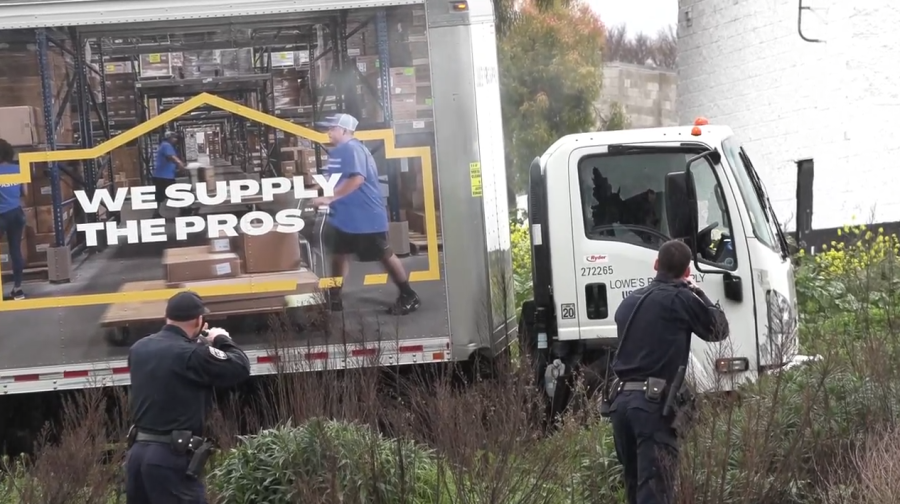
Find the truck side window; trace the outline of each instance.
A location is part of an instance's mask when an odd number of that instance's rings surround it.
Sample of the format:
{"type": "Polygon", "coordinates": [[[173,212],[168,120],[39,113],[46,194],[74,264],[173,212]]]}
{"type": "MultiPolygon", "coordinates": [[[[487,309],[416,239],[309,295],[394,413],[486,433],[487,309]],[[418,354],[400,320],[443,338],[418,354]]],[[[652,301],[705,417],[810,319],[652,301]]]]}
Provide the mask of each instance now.
{"type": "Polygon", "coordinates": [[[694,163],[692,171],[698,208],[698,240],[697,249],[702,259],[712,264],[728,269],[734,269],[736,265],[736,259],[730,215],[721,186],[710,163],[694,163]]]}
{"type": "MultiPolygon", "coordinates": [[[[671,238],[667,224],[665,184],[667,173],[684,171],[687,160],[692,156],[684,153],[670,152],[603,154],[586,156],[579,161],[578,170],[585,235],[589,240],[618,241],[654,249],[671,238]]],[[[734,265],[734,255],[730,217],[718,180],[710,164],[699,162],[692,168],[698,196],[701,229],[716,223],[701,236],[698,249],[705,260],[726,268],[734,265]]]]}

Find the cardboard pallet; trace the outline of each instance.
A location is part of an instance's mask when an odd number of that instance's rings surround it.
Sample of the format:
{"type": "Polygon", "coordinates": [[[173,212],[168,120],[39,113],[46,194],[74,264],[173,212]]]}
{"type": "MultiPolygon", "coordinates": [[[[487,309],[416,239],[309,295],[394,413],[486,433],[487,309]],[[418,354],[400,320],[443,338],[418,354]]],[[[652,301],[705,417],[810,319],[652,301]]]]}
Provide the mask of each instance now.
{"type": "MultiPolygon", "coordinates": [[[[428,241],[426,235],[411,231],[409,233],[409,240],[410,244],[414,245],[420,249],[420,251],[427,251],[428,247],[428,241]]],[[[438,250],[442,250],[442,235],[438,233],[437,238],[437,246],[438,250]]]]}

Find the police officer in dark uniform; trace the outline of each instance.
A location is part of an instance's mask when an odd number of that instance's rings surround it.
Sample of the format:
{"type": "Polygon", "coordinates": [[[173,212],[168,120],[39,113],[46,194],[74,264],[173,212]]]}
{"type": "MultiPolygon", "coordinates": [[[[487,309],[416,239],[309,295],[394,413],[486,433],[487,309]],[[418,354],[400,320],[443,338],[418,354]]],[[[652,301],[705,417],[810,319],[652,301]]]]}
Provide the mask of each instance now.
{"type": "Polygon", "coordinates": [[[141,339],[131,347],[128,359],[132,384],[131,397],[131,412],[134,424],[129,435],[129,449],[127,463],[127,504],[184,504],[205,503],[205,488],[197,477],[202,470],[201,454],[207,453],[212,444],[202,438],[206,414],[212,404],[213,387],[227,387],[236,385],[249,377],[250,364],[247,356],[232,340],[225,330],[218,328],[208,329],[204,319],[208,312],[199,296],[191,292],[180,292],[169,299],[166,309],[166,325],[157,333],[141,339]]]}
{"type": "Polygon", "coordinates": [[[613,368],[617,381],[612,402],[609,408],[617,456],[624,469],[627,497],[630,504],[672,503],[674,498],[674,477],[678,454],[678,441],[671,414],[664,414],[667,394],[676,393],[668,385],[675,381],[680,367],[688,364],[692,333],[706,341],[717,342],[727,338],[729,331],[727,319],[718,304],[713,302],[692,282],[690,274],[691,249],[681,241],[672,240],[661,245],[654,268],[658,274],[649,286],[635,291],[622,302],[615,315],[619,345],[613,368]]]}

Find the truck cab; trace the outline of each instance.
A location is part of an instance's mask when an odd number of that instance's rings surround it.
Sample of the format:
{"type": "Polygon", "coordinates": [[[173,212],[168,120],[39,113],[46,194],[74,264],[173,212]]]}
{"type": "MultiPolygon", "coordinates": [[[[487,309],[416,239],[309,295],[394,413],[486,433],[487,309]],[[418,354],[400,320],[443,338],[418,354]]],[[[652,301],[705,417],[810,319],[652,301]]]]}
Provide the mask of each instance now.
{"type": "Polygon", "coordinates": [[[534,299],[523,306],[519,341],[536,358],[536,377],[556,404],[566,400],[559,398],[561,385],[570,385],[573,376],[583,371],[588,381],[602,382],[611,376],[610,366],[618,343],[614,315],[621,301],[635,290],[648,285],[656,275],[653,266],[660,245],[670,239],[683,239],[693,250],[692,278],[712,300],[721,304],[730,322],[730,337],[721,343],[707,343],[693,336],[687,378],[698,392],[730,391],[742,383],[755,380],[761,372],[790,363],[797,351],[797,312],[793,273],[786,238],[775,216],[764,187],[745,149],[729,127],[709,124],[700,117],[693,126],[584,133],[563,137],[532,163],[530,175],[529,218],[532,243],[533,287],[534,299]]]}

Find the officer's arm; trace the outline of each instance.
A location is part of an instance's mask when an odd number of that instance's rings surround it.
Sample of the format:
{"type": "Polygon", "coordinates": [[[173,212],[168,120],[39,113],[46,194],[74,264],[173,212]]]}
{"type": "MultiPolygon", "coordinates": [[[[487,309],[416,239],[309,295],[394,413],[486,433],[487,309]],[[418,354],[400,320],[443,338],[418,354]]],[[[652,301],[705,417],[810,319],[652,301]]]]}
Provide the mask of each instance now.
{"type": "Polygon", "coordinates": [[[249,360],[245,353],[239,348],[226,336],[221,335],[216,337],[213,345],[198,344],[192,351],[187,361],[187,372],[195,380],[208,386],[223,387],[228,387],[236,385],[247,379],[250,374],[250,365],[249,360]]]}
{"type": "Polygon", "coordinates": [[[729,324],[725,314],[717,303],[713,303],[702,291],[692,291],[688,289],[682,289],[679,293],[685,305],[685,314],[692,332],[705,341],[710,342],[717,342],[722,341],[728,337],[730,332],[729,324]]]}

